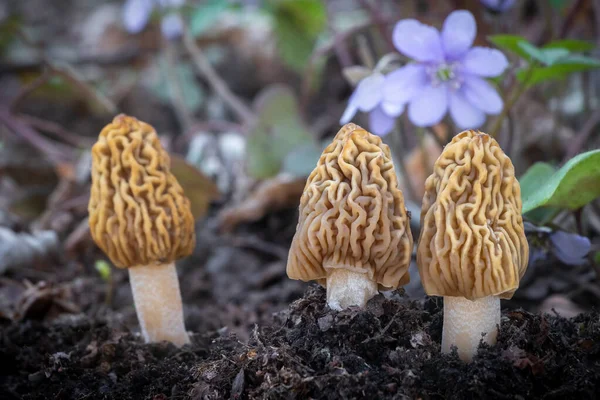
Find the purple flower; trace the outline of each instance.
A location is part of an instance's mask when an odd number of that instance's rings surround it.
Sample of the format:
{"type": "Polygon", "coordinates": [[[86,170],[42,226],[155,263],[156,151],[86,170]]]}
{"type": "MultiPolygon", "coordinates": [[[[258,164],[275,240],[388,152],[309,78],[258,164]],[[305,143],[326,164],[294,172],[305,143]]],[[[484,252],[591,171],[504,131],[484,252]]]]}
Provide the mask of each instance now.
{"type": "Polygon", "coordinates": [[[399,116],[404,111],[404,104],[384,101],[383,94],[384,85],[386,80],[383,74],[375,72],[360,81],[350,98],[346,109],[340,120],[340,124],[346,124],[354,117],[357,111],[369,112],[369,126],[372,132],[378,135],[383,136],[390,132],[394,125],[395,117],[399,116]]]}
{"type": "Polygon", "coordinates": [[[127,31],[134,34],[141,32],[146,26],[155,7],[158,5],[164,10],[169,10],[165,16],[161,19],[161,30],[164,37],[168,39],[173,39],[179,37],[183,31],[183,21],[178,13],[172,9],[182,6],[185,0],[127,0],[123,9],[123,19],[124,25],[127,31]]]}
{"type": "Polygon", "coordinates": [[[445,20],[441,34],[438,30],[413,19],[400,20],[396,25],[393,34],[393,42],[400,52],[416,61],[388,74],[383,85],[383,102],[396,105],[408,103],[408,117],[416,125],[422,127],[435,125],[441,121],[448,111],[459,129],[471,129],[480,127],[484,122],[487,114],[496,115],[502,110],[503,104],[502,100],[496,91],[484,78],[500,76],[509,64],[506,58],[499,50],[482,47],[472,47],[476,34],[476,24],[473,16],[468,10],[453,11],[445,20]]]}
{"type": "Polygon", "coordinates": [[[494,12],[501,13],[505,12],[511,8],[515,3],[515,0],[480,0],[482,4],[490,10],[494,12]]]}
{"type": "Polygon", "coordinates": [[[572,233],[561,231],[557,231],[551,234],[550,239],[553,245],[551,249],[553,253],[559,260],[568,265],[579,265],[584,264],[591,247],[591,243],[589,238],[572,233]]]}

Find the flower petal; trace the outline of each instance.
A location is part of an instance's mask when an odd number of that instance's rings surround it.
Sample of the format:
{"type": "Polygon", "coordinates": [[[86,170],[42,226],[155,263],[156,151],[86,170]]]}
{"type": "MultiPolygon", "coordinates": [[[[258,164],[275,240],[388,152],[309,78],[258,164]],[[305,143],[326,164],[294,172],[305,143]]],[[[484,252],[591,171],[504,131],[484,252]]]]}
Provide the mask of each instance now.
{"type": "Polygon", "coordinates": [[[475,47],[467,52],[462,61],[463,68],[466,72],[485,77],[495,77],[501,75],[508,66],[508,60],[502,52],[496,49],[481,47],[475,47]]]}
{"type": "Polygon", "coordinates": [[[383,87],[383,94],[385,102],[400,103],[405,103],[411,100],[417,94],[424,90],[428,82],[425,66],[420,64],[408,64],[388,74],[383,87]]]}
{"type": "Polygon", "coordinates": [[[125,28],[128,32],[133,34],[141,32],[147,24],[153,9],[153,0],[127,0],[123,8],[123,21],[125,28]]]}
{"type": "Polygon", "coordinates": [[[378,72],[367,77],[360,82],[356,90],[355,103],[359,110],[364,112],[368,112],[375,108],[382,100],[383,96],[383,85],[386,78],[378,72]]]}
{"type": "Polygon", "coordinates": [[[480,127],[485,121],[485,114],[478,108],[474,106],[468,101],[466,99],[461,91],[454,91],[450,93],[450,103],[449,107],[451,116],[459,129],[474,129],[480,127]]]}
{"type": "Polygon", "coordinates": [[[372,132],[377,135],[383,136],[387,135],[391,131],[393,127],[395,122],[395,118],[386,114],[381,107],[376,107],[369,115],[369,126],[372,132]]]}
{"type": "Polygon", "coordinates": [[[456,60],[467,52],[474,42],[477,30],[475,18],[469,11],[463,10],[459,10],[451,13],[445,20],[442,31],[441,38],[447,61],[456,60]]]}
{"type": "Polygon", "coordinates": [[[161,30],[164,37],[168,39],[174,39],[182,35],[183,31],[183,21],[180,14],[173,12],[175,13],[170,13],[163,17],[161,21],[161,30]]]}
{"type": "Polygon", "coordinates": [[[382,110],[388,115],[392,117],[396,117],[400,116],[403,112],[405,107],[405,103],[398,103],[383,101],[381,105],[382,110]]]}
{"type": "Polygon", "coordinates": [[[358,110],[358,108],[356,105],[356,91],[354,91],[350,97],[348,103],[348,104],[341,118],[340,119],[340,124],[344,125],[345,124],[351,121],[351,120],[355,115],[358,110]]]}
{"type": "Polygon", "coordinates": [[[503,105],[503,101],[493,86],[483,79],[475,76],[469,76],[465,78],[462,89],[466,99],[472,104],[487,114],[496,115],[501,112],[503,105]]]}
{"type": "Polygon", "coordinates": [[[504,12],[506,11],[514,5],[515,1],[516,0],[481,0],[481,4],[482,3],[488,8],[493,11],[498,12],[504,12]]]}
{"type": "Polygon", "coordinates": [[[408,111],[408,115],[411,122],[420,127],[432,126],[440,122],[448,110],[448,89],[446,85],[440,85],[435,87],[431,86],[426,87],[423,91],[410,102],[408,111]]]}
{"type": "Polygon", "coordinates": [[[552,251],[557,258],[564,263],[570,265],[581,265],[586,261],[586,257],[590,250],[591,244],[588,238],[577,234],[560,231],[556,231],[549,237],[553,245],[552,251]]]}
{"type": "Polygon", "coordinates": [[[400,52],[407,56],[419,61],[443,61],[443,51],[439,32],[435,28],[421,23],[414,19],[406,19],[398,22],[395,27],[393,33],[393,43],[400,52]]]}

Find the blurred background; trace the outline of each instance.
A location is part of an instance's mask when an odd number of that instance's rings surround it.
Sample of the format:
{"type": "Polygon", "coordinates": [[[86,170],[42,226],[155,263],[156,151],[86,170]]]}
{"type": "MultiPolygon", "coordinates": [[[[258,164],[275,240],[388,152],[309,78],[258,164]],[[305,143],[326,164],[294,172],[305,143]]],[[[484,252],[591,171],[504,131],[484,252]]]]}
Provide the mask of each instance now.
{"type": "MultiPolygon", "coordinates": [[[[297,207],[306,179],[323,149],[341,127],[340,121],[356,88],[369,74],[390,72],[411,60],[397,48],[392,32],[399,20],[414,18],[439,30],[452,10],[469,10],[477,24],[475,45],[500,49],[508,59],[506,71],[490,80],[504,103],[501,111],[487,117],[480,130],[493,134],[513,161],[524,195],[533,195],[573,157],[586,152],[583,172],[566,168],[569,190],[561,201],[540,200],[526,216],[532,259],[519,291],[504,306],[556,312],[569,318],[600,304],[600,192],[599,128],[600,64],[600,2],[596,0],[435,1],[413,0],[258,0],[236,1],[136,0],[99,2],[91,0],[11,0],[0,2],[0,318],[5,321],[50,320],[64,313],[82,313],[136,330],[137,324],[126,271],[114,268],[91,240],[87,220],[90,180],[90,148],[102,128],[121,112],[153,125],[172,158],[172,169],[190,199],[197,222],[197,244],[194,255],[181,261],[178,268],[188,330],[199,332],[227,327],[245,338],[255,323],[266,321],[303,293],[307,284],[289,280],[285,273],[287,254],[297,224],[297,207]],[[586,199],[574,205],[564,199],[581,191],[586,199]]],[[[424,181],[443,146],[462,129],[448,115],[431,126],[418,127],[406,112],[394,118],[394,127],[382,137],[391,148],[416,239],[424,181]]],[[[415,265],[406,292],[412,299],[424,299],[415,265]]],[[[363,108],[351,120],[370,130],[372,121],[363,108]]]]}

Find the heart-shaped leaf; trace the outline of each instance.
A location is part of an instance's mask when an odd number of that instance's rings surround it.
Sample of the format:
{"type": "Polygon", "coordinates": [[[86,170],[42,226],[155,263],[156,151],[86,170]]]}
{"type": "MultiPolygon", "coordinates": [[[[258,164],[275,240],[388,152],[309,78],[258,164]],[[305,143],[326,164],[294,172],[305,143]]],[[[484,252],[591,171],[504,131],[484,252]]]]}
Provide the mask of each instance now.
{"type": "Polygon", "coordinates": [[[574,210],[582,207],[600,196],[600,150],[594,150],[578,155],[572,159],[552,175],[537,179],[538,190],[529,190],[523,197],[523,205],[522,212],[526,213],[539,207],[546,207],[551,206],[574,210]]]}
{"type": "Polygon", "coordinates": [[[249,133],[247,144],[247,163],[248,173],[256,179],[263,179],[274,176],[281,170],[284,160],[291,152],[304,146],[314,145],[312,138],[300,115],[297,100],[292,90],[284,85],[274,85],[267,88],[260,93],[255,103],[255,108],[259,118],[249,133]]]}

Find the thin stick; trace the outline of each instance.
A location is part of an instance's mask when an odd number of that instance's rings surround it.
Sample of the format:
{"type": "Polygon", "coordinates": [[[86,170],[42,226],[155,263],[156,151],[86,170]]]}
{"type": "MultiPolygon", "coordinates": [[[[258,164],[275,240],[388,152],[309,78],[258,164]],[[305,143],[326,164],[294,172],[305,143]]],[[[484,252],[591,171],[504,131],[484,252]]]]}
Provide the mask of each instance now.
{"type": "Polygon", "coordinates": [[[564,158],[564,163],[576,155],[581,151],[590,135],[594,132],[594,130],[599,123],[600,125],[600,109],[597,109],[589,118],[584,124],[580,131],[576,136],[571,142],[564,158]]]}
{"type": "Polygon", "coordinates": [[[11,114],[7,107],[0,106],[0,123],[2,123],[11,131],[28,141],[31,145],[39,150],[43,153],[55,164],[59,164],[66,161],[70,161],[73,157],[72,153],[72,149],[65,145],[53,142],[40,135],[30,126],[15,116],[11,114]]]}
{"type": "Polygon", "coordinates": [[[218,75],[200,48],[196,44],[194,39],[188,29],[184,27],[183,43],[185,47],[190,54],[194,65],[199,73],[208,83],[211,87],[232,110],[242,122],[248,124],[255,120],[255,116],[249,107],[244,104],[229,88],[225,81],[218,75]]]}
{"type": "Polygon", "coordinates": [[[177,73],[175,51],[174,44],[168,41],[165,50],[165,59],[167,63],[166,74],[169,93],[173,108],[181,126],[183,132],[188,131],[193,122],[193,119],[185,102],[182,88],[177,73]]]}
{"type": "Polygon", "coordinates": [[[22,120],[34,128],[54,135],[67,143],[77,147],[91,147],[95,141],[90,138],[80,136],[67,130],[58,123],[40,118],[35,116],[24,114],[19,114],[18,118],[22,120]]]}

